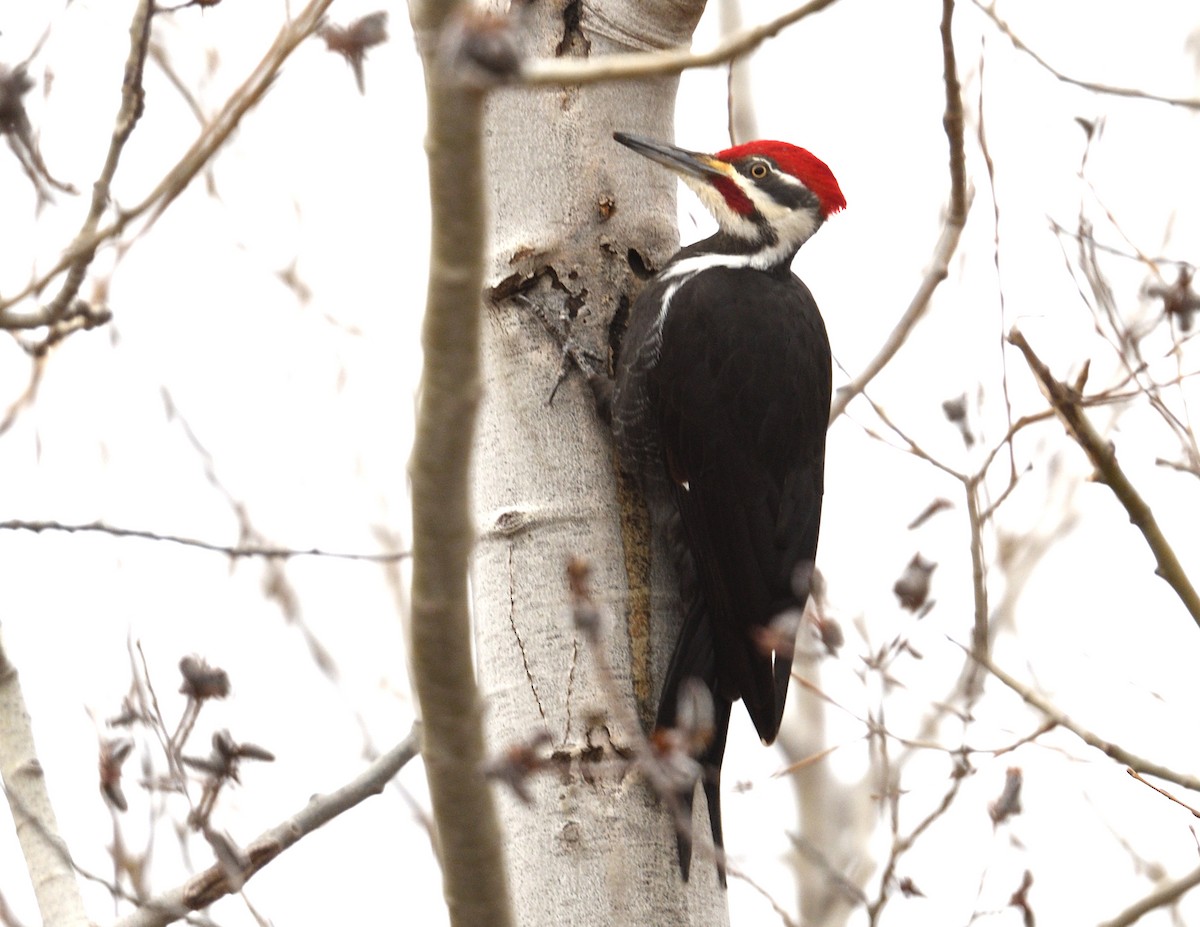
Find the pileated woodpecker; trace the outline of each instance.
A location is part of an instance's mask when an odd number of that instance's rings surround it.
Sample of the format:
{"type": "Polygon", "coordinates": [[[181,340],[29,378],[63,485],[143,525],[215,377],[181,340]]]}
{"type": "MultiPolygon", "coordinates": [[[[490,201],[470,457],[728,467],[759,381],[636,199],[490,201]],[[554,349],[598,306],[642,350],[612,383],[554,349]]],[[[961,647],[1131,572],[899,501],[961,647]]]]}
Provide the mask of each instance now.
{"type": "MultiPolygon", "coordinates": [[[[714,215],[720,228],[712,237],[681,249],[647,285],[633,305],[619,356],[612,405],[613,427],[623,469],[640,481],[654,522],[676,548],[684,619],[661,691],[656,726],[675,728],[679,688],[687,678],[699,678],[713,694],[714,733],[700,758],[714,844],[723,846],[718,785],[732,703],[741,697],[761,739],[769,745],[778,733],[789,681],[796,621],[804,607],[817,546],[822,499],[825,440],[831,394],[831,356],[823,321],[810,291],[789,269],[798,249],[846,200],[827,165],[804,149],[776,141],[755,141],[708,155],[617,132],[616,141],[676,172],[714,215]]],[[[680,873],[687,880],[691,856],[692,785],[682,798],[689,826],[678,831],[680,873]]]]}

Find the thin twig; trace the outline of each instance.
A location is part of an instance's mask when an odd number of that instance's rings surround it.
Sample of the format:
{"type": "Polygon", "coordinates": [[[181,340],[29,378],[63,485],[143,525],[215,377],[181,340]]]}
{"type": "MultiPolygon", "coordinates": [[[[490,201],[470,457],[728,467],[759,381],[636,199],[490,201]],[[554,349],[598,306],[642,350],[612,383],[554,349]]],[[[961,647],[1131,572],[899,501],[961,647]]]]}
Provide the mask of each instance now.
{"type": "MultiPolygon", "coordinates": [[[[1127,251],[1112,245],[1093,240],[1091,243],[1094,250],[1104,252],[1134,262],[1144,264],[1148,262],[1156,266],[1167,265],[1178,267],[1192,267],[1192,262],[1180,258],[1170,257],[1163,255],[1147,255],[1131,250],[1127,251]]],[[[1050,217],[1048,221],[1050,229],[1058,236],[1071,238],[1077,241],[1082,237],[1078,230],[1067,228],[1050,217]]]]}
{"type": "Polygon", "coordinates": [[[1170,545],[1163,535],[1150,507],[1136,490],[1119,465],[1112,445],[1099,434],[1083,412],[1078,394],[1074,389],[1054,378],[1020,332],[1013,329],[1007,339],[1022,352],[1043,393],[1066,428],[1068,433],[1085,452],[1096,471],[1096,478],[1108,486],[1127,512],[1132,523],[1141,531],[1157,562],[1156,572],[1171,586],[1196,623],[1200,626],[1200,598],[1170,545]]]}
{"type": "Polygon", "coordinates": [[[800,834],[787,833],[796,852],[814,865],[833,886],[836,891],[843,896],[849,904],[866,906],[867,898],[863,890],[848,877],[836,869],[821,847],[815,845],[800,834]]]}
{"type": "Polygon", "coordinates": [[[408,551],[388,551],[376,553],[325,550],[320,548],[301,549],[261,545],[224,545],[189,537],[161,533],[143,529],[133,529],[109,525],[99,521],[72,524],[48,520],[14,520],[0,521],[0,530],[19,530],[35,532],[98,533],[120,538],[133,538],[170,543],[216,553],[233,558],[262,558],[272,560],[285,560],[308,556],[380,563],[392,563],[407,559],[411,556],[408,551]]]}
{"type": "Polygon", "coordinates": [[[729,875],[742,881],[758,894],[773,910],[785,927],[799,927],[799,925],[788,913],[772,896],[768,891],[745,872],[734,866],[727,866],[729,875]]]}
{"type": "MultiPolygon", "coordinates": [[[[1013,411],[1009,385],[1008,353],[1005,349],[1004,342],[1007,326],[1007,302],[1002,269],[1000,229],[1001,219],[997,185],[995,163],[991,153],[986,128],[984,87],[985,57],[981,49],[979,63],[978,120],[977,135],[987,174],[992,204],[993,240],[993,262],[996,278],[999,322],[997,338],[1001,375],[1001,388],[1008,430],[1011,435],[1014,426],[1013,411]]],[[[1008,489],[1002,493],[1001,500],[1016,486],[1018,476],[1014,442],[1006,439],[1003,446],[1008,447],[1009,479],[1008,489]]],[[[999,505],[999,500],[988,505],[983,516],[985,520],[999,505]]],[[[980,468],[981,475],[985,473],[990,464],[980,468]]]]}
{"type": "Polygon", "coordinates": [[[0,437],[8,432],[16,421],[21,413],[32,405],[44,374],[46,365],[44,355],[36,355],[31,358],[28,382],[19,396],[13,400],[6,411],[0,417],[0,437]]]}
{"type": "Polygon", "coordinates": [[[1150,782],[1135,770],[1131,768],[1127,768],[1127,773],[1134,779],[1157,793],[1171,802],[1188,811],[1193,817],[1200,818],[1200,811],[1180,799],[1165,789],[1150,782]]]}
{"type": "Polygon", "coordinates": [[[1036,63],[1060,81],[1098,93],[1163,103],[1193,109],[1200,109],[1200,99],[1162,96],[1142,90],[1103,84],[1077,79],[1065,74],[1052,66],[1014,33],[1009,25],[996,14],[994,4],[985,4],[979,0],[973,0],[976,6],[986,15],[1009,40],[1015,48],[1030,56],[1036,63]]]}
{"type": "MultiPolygon", "coordinates": [[[[1144,323],[1136,328],[1117,309],[1112,287],[1104,276],[1097,255],[1097,243],[1090,226],[1080,214],[1079,267],[1092,290],[1098,305],[1093,311],[1102,308],[1111,329],[1111,335],[1097,323],[1096,328],[1110,344],[1128,375],[1141,389],[1145,399],[1177,436],[1184,454],[1195,464],[1200,461],[1200,451],[1190,421],[1184,422],[1162,399],[1161,385],[1155,382],[1141,346],[1144,337],[1158,326],[1155,318],[1148,329],[1144,323]]],[[[1165,284],[1162,269],[1138,246],[1122,226],[1113,210],[1107,205],[1093,184],[1084,177],[1111,228],[1120,236],[1154,277],[1156,287],[1165,284]]],[[[1182,397],[1184,409],[1189,409],[1185,393],[1182,397]]],[[[1081,178],[1085,167],[1081,166],[1081,178]]]]}
{"type": "Polygon", "coordinates": [[[946,814],[958,795],[962,783],[967,777],[964,769],[956,769],[952,774],[951,784],[936,807],[906,835],[901,838],[898,834],[894,837],[893,845],[881,877],[878,897],[867,906],[868,923],[873,927],[878,924],[883,909],[892,896],[891,891],[895,876],[897,865],[901,858],[932,825],[946,814]]]}
{"type": "MultiPolygon", "coordinates": [[[[887,412],[869,395],[865,391],[861,394],[878,418],[906,445],[900,449],[925,462],[949,476],[961,482],[968,482],[969,478],[936,458],[924,449],[891,419],[887,412]]],[[[864,425],[863,430],[869,435],[894,447],[886,438],[877,434],[864,425]]]]}
{"type": "Polygon", "coordinates": [[[1003,670],[987,655],[972,652],[965,648],[973,659],[983,666],[1002,683],[1057,725],[1069,731],[1086,744],[1100,751],[1116,761],[1141,773],[1154,776],[1195,791],[1200,791],[1200,777],[1176,771],[1134,754],[1119,745],[1106,740],[1075,722],[1042,695],[1003,670]]]}

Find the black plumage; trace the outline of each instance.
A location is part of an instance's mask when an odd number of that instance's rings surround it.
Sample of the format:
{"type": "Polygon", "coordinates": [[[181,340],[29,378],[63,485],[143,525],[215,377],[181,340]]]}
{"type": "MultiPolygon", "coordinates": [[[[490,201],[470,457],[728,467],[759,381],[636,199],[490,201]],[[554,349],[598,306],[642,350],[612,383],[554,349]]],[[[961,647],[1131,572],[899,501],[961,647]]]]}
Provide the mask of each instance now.
{"type": "MultiPolygon", "coordinates": [[[[721,846],[719,777],[732,701],[742,699],[761,739],[770,744],[778,732],[789,682],[791,656],[764,651],[759,633],[781,614],[804,607],[804,575],[815,559],[822,499],[824,449],[831,388],[830,352],[824,325],[810,291],[785,265],[768,271],[718,267],[684,280],[673,295],[659,335],[655,336],[664,284],[652,284],[633,307],[626,343],[639,352],[617,380],[612,413],[622,458],[640,475],[652,508],[677,512],[681,538],[684,621],[661,693],[656,724],[673,728],[679,686],[688,676],[702,680],[713,693],[716,725],[712,742],[701,759],[714,839],[721,846]]],[[[681,867],[688,869],[690,834],[680,837],[681,867]]]]}

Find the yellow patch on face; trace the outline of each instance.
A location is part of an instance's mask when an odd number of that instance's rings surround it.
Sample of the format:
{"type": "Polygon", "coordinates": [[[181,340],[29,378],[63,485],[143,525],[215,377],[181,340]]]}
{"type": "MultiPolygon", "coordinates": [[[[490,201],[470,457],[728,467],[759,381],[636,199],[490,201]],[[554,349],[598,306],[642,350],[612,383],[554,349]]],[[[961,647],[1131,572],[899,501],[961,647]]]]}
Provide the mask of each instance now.
{"type": "Polygon", "coordinates": [[[731,164],[708,155],[700,154],[695,156],[696,160],[711,168],[731,177],[736,173],[734,168],[731,164]]]}

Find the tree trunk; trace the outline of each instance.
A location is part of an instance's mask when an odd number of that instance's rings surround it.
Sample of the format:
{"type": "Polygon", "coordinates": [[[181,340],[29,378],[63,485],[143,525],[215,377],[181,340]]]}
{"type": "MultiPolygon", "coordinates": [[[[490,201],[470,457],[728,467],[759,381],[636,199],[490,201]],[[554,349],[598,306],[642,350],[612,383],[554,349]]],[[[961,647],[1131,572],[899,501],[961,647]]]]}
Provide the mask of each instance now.
{"type": "MultiPolygon", "coordinates": [[[[645,720],[650,716],[678,625],[674,580],[656,565],[652,582],[645,565],[646,535],[635,504],[619,505],[609,428],[597,416],[591,392],[574,369],[551,404],[547,403],[560,366],[560,348],[533,311],[535,307],[589,351],[607,359],[626,310],[642,284],[630,267],[657,269],[677,248],[674,178],[612,142],[612,131],[623,130],[672,139],[676,78],[551,89],[508,89],[489,98],[486,130],[493,213],[493,263],[484,323],[484,394],[474,486],[480,531],[473,572],[480,673],[492,753],[539,735],[548,736],[555,759],[553,771],[531,781],[532,805],[505,798],[502,803],[516,920],[523,925],[727,924],[727,906],[710,859],[699,853],[689,886],[679,879],[672,821],[642,777],[628,770],[625,747],[636,732],[621,729],[601,692],[596,666],[568,615],[565,564],[573,554],[592,561],[592,591],[609,618],[604,641],[621,690],[645,720]]],[[[687,44],[704,4],[576,3],[562,1],[527,5],[526,54],[590,56],[687,44]]],[[[700,800],[697,832],[708,834],[700,800]]]]}

